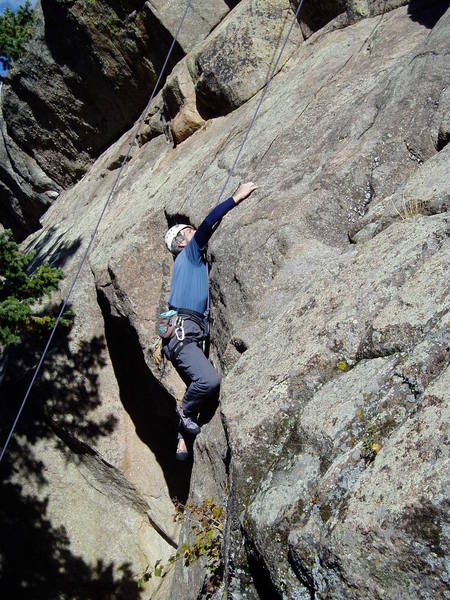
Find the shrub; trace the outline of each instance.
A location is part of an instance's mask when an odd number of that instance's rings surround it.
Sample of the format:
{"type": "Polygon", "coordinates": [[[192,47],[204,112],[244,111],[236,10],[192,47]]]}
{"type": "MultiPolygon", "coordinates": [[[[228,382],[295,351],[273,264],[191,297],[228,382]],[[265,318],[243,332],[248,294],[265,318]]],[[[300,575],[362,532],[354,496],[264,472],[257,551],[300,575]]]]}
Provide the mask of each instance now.
{"type": "MultiPolygon", "coordinates": [[[[63,278],[63,270],[52,267],[48,264],[42,264],[31,275],[26,272],[35,255],[34,252],[23,253],[14,240],[10,229],[0,233],[0,344],[6,346],[20,342],[24,335],[33,334],[51,329],[55,323],[55,317],[46,310],[42,310],[41,305],[44,296],[50,297],[50,293],[58,288],[59,281],[63,278]]],[[[67,311],[60,322],[64,325],[69,325],[72,317],[71,311],[67,311]]]]}
{"type": "Polygon", "coordinates": [[[32,28],[34,17],[33,9],[29,0],[26,0],[24,5],[20,6],[15,15],[10,9],[6,8],[2,16],[0,14],[0,59],[3,69],[7,70],[15,60],[17,60],[24,55],[26,42],[32,37],[32,28]]]}
{"type": "Polygon", "coordinates": [[[187,568],[202,559],[208,572],[208,577],[204,584],[204,597],[210,597],[219,587],[223,574],[223,555],[222,551],[225,511],[223,507],[216,504],[213,498],[208,498],[199,505],[189,501],[184,508],[181,504],[176,503],[177,515],[175,520],[186,520],[194,537],[192,544],[184,543],[169,559],[166,565],[161,560],[157,560],[153,568],[148,567],[137,583],[140,588],[153,576],[163,578],[179,560],[187,568]]]}

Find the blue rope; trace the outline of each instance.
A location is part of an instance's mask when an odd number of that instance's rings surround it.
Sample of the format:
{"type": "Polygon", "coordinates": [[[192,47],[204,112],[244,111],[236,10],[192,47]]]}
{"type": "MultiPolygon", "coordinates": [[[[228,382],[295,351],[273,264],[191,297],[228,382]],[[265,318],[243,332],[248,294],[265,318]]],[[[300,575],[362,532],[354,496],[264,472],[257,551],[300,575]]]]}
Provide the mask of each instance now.
{"type": "Polygon", "coordinates": [[[186,6],[185,10],[176,32],[157,80],[153,89],[152,93],[139,121],[134,135],[130,143],[126,154],[122,161],[120,168],[104,206],[78,268],[68,293],[65,298],[59,312],[53,328],[28,388],[0,455],[0,462],[2,460],[21,414],[28,398],[52,341],[57,327],[64,312],[82,269],[91,250],[93,242],[106,211],[110,204],[120,178],[124,167],[128,160],[132,148],[136,140],[155,94],[163,75],[183,24],[191,4],[191,0],[188,0],[186,6]]]}

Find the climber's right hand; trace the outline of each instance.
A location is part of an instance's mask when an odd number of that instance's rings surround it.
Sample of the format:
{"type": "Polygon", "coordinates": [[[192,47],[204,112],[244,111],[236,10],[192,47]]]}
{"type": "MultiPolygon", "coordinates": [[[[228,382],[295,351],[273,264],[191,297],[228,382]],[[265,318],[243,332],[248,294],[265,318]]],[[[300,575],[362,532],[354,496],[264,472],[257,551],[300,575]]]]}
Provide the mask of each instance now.
{"type": "Polygon", "coordinates": [[[241,183],[235,192],[232,197],[235,203],[238,204],[242,201],[250,196],[254,191],[258,189],[258,186],[254,182],[250,181],[251,182],[241,183]]]}

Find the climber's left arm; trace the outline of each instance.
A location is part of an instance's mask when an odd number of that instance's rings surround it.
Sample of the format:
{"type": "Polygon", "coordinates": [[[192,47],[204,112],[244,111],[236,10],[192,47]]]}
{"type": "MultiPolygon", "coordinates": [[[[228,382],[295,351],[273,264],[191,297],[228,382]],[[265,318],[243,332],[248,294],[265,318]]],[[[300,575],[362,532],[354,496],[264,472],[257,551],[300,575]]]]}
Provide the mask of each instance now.
{"type": "Polygon", "coordinates": [[[214,225],[219,222],[228,212],[238,204],[251,195],[251,193],[257,189],[257,185],[252,182],[248,182],[240,185],[232,197],[229,198],[215,207],[207,216],[196,231],[194,238],[200,249],[204,248],[208,242],[214,230],[214,225]]]}

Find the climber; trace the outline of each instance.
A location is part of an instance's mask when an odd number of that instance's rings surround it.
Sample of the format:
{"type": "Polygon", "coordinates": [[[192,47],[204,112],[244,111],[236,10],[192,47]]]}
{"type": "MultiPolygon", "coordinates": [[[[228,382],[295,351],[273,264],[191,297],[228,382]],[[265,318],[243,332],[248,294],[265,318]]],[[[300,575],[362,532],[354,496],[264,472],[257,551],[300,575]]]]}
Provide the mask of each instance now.
{"type": "Polygon", "coordinates": [[[186,224],[179,224],[170,228],[165,235],[165,242],[168,249],[175,257],[168,303],[171,315],[176,314],[177,326],[172,336],[164,341],[163,351],[187,386],[182,402],[183,413],[180,417],[180,431],[177,455],[184,458],[187,452],[182,433],[194,436],[201,432],[197,421],[200,410],[209,402],[219,397],[220,376],[204,354],[202,347],[209,333],[209,292],[208,269],[206,261],[206,246],[215,228],[229,211],[252,194],[258,187],[252,181],[240,185],[233,196],[216,206],[203,221],[197,230],[186,224]]]}

